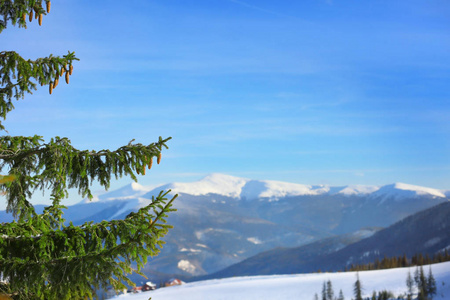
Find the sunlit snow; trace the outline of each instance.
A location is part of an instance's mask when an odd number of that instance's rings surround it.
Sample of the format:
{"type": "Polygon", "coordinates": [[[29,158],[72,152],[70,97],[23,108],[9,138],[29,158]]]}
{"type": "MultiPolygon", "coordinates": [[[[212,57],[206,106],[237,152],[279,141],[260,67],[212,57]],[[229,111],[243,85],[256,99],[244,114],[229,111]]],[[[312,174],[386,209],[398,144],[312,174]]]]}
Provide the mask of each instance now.
{"type": "MultiPolygon", "coordinates": [[[[346,299],[353,299],[353,285],[356,280],[356,272],[347,272],[345,273],[323,273],[288,275],[261,276],[251,277],[236,277],[227,279],[203,281],[190,283],[180,286],[161,288],[151,292],[136,294],[120,295],[118,299],[141,300],[146,300],[150,297],[154,300],[253,300],[267,299],[288,300],[297,299],[306,300],[313,299],[315,293],[320,294],[324,281],[331,280],[336,297],[341,289],[346,299]]],[[[362,284],[364,297],[370,297],[373,291],[387,290],[393,292],[396,296],[406,293],[407,289],[405,281],[409,270],[413,276],[415,267],[383,270],[358,272],[362,284]]],[[[434,299],[450,299],[450,262],[432,265],[432,270],[437,286],[437,294],[434,299]]],[[[428,274],[428,266],[424,266],[424,271],[428,274]]]]}
{"type": "Polygon", "coordinates": [[[259,238],[254,237],[251,237],[247,238],[248,241],[252,243],[258,245],[256,244],[260,244],[262,243],[261,240],[257,239],[259,238]]]}
{"type": "Polygon", "coordinates": [[[187,260],[180,260],[178,263],[178,268],[189,273],[194,274],[196,270],[196,267],[187,260]]]}
{"type": "MultiPolygon", "coordinates": [[[[419,196],[426,196],[434,198],[445,198],[448,191],[443,191],[435,189],[400,183],[396,183],[379,187],[380,186],[360,185],[352,185],[336,187],[325,185],[309,185],[266,180],[255,180],[231,176],[217,173],[213,173],[198,181],[186,183],[170,183],[156,187],[144,186],[134,183],[125,186],[117,190],[99,195],[94,195],[93,202],[101,202],[115,200],[123,200],[141,197],[150,198],[157,195],[162,190],[166,191],[170,189],[172,194],[187,194],[197,196],[215,194],[237,199],[246,200],[250,200],[266,198],[270,201],[275,201],[282,197],[297,196],[332,195],[338,194],[346,196],[369,196],[373,198],[381,199],[381,202],[391,198],[398,200],[413,198],[419,196]]],[[[217,203],[225,201],[213,199],[212,202],[217,203]]],[[[83,200],[83,202],[91,202],[88,200],[83,200]]]]}
{"type": "Polygon", "coordinates": [[[196,182],[186,183],[172,183],[161,186],[151,191],[156,194],[161,190],[171,189],[173,193],[183,193],[197,196],[211,194],[216,194],[238,199],[243,199],[250,200],[262,198],[275,199],[290,196],[322,195],[331,194],[339,194],[347,196],[364,196],[371,195],[374,197],[394,197],[397,199],[426,195],[432,197],[445,197],[444,191],[430,188],[401,183],[397,183],[383,186],[359,185],[351,185],[338,187],[334,187],[326,185],[309,185],[266,180],[254,180],[215,173],[213,173],[196,182]]]}

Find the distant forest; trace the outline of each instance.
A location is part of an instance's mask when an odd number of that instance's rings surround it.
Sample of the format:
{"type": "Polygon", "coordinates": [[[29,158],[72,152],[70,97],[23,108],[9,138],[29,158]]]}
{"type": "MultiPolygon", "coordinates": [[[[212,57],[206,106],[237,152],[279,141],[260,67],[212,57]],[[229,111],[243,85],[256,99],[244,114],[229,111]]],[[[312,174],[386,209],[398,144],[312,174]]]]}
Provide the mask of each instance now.
{"type": "Polygon", "coordinates": [[[444,252],[440,252],[432,257],[427,254],[425,255],[421,254],[417,254],[413,256],[409,259],[405,255],[396,257],[385,257],[381,260],[377,259],[374,262],[366,264],[351,264],[349,268],[345,268],[344,272],[345,271],[358,271],[375,270],[395,268],[403,267],[418,266],[450,261],[450,255],[446,248],[444,252]]]}

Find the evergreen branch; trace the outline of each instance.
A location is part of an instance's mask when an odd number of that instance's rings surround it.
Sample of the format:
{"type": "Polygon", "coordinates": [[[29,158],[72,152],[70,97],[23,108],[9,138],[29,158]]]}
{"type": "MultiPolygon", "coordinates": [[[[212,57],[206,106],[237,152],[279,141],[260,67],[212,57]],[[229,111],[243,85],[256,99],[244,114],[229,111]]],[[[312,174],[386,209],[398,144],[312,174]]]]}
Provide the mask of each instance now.
{"type": "MultiPolygon", "coordinates": [[[[74,237],[68,233],[74,231],[74,227],[79,228],[81,235],[87,235],[97,231],[100,228],[116,228],[119,226],[129,225],[134,226],[142,221],[142,216],[145,215],[151,225],[148,228],[149,232],[155,225],[158,226],[157,222],[164,217],[164,213],[168,211],[172,205],[172,202],[176,199],[178,195],[176,195],[157,213],[155,217],[148,215],[148,211],[156,207],[167,200],[165,197],[170,193],[170,191],[162,192],[155,198],[153,196],[151,203],[145,207],[141,208],[137,213],[132,212],[123,220],[117,220],[105,221],[95,224],[88,222],[78,226],[74,226],[71,224],[68,226],[64,226],[61,230],[57,231],[50,230],[46,231],[39,231],[39,234],[34,235],[29,233],[37,230],[36,228],[47,226],[49,222],[43,221],[51,215],[45,212],[41,215],[35,215],[34,218],[27,223],[4,223],[0,224],[0,234],[3,240],[0,240],[0,244],[6,241],[24,239],[28,240],[53,239],[61,235],[61,233],[70,239],[74,237]]],[[[108,235],[112,234],[111,229],[104,232],[108,235]]],[[[105,236],[100,238],[106,239],[105,236]]],[[[125,233],[129,233],[128,229],[125,233]]],[[[123,239],[125,236],[121,236],[123,239]]]]}
{"type": "MultiPolygon", "coordinates": [[[[50,94],[59,82],[59,77],[66,73],[66,82],[68,83],[68,78],[71,73],[73,61],[78,60],[75,56],[74,52],[69,52],[68,54],[61,57],[51,55],[45,58],[41,58],[34,60],[22,58],[19,54],[13,51],[4,51],[0,53],[0,117],[5,119],[8,112],[10,112],[14,107],[12,100],[14,99],[18,100],[24,97],[25,93],[31,94],[33,90],[36,90],[36,83],[43,85],[49,85],[50,94]]],[[[0,130],[4,128],[0,121],[0,130]]]]}
{"type": "Polygon", "coordinates": [[[60,201],[67,196],[66,188],[76,188],[81,196],[92,198],[90,183],[96,179],[104,188],[108,190],[112,174],[117,178],[128,175],[136,182],[138,174],[145,173],[145,168],[151,165],[152,158],[155,156],[159,157],[163,147],[168,148],[166,143],[170,138],[164,139],[160,138],[158,142],[147,145],[137,144],[126,145],[114,151],[106,150],[97,151],[79,150],[73,147],[68,139],[56,137],[48,143],[42,143],[42,136],[26,137],[0,137],[0,157],[3,161],[0,165],[0,171],[6,167],[11,175],[15,175],[17,180],[5,184],[0,187],[6,194],[8,204],[7,209],[15,215],[22,214],[25,219],[29,217],[31,206],[27,200],[36,189],[42,190],[50,189],[53,205],[59,205],[60,201]]]}
{"type": "MultiPolygon", "coordinates": [[[[56,284],[60,286],[75,285],[73,280],[78,274],[79,269],[93,268],[93,264],[97,264],[99,269],[94,274],[105,277],[101,280],[97,280],[94,284],[113,284],[116,288],[123,287],[121,281],[127,281],[125,274],[132,272],[139,273],[140,268],[145,264],[148,256],[156,255],[159,251],[155,246],[162,246],[161,238],[165,235],[171,226],[163,224],[154,225],[160,221],[165,224],[166,213],[175,210],[171,208],[176,195],[169,202],[165,197],[170,191],[161,192],[149,205],[141,209],[136,213],[132,213],[124,220],[106,221],[96,224],[86,223],[79,227],[69,226],[60,231],[45,232],[40,237],[42,244],[51,245],[57,242],[64,243],[65,249],[59,249],[55,246],[46,246],[47,254],[43,253],[41,248],[36,240],[27,238],[23,236],[19,237],[22,241],[14,240],[15,246],[10,244],[7,248],[16,250],[19,246],[25,249],[11,253],[1,253],[0,260],[0,267],[4,277],[8,279],[10,287],[15,290],[15,284],[24,285],[23,280],[27,278],[27,284],[33,294],[38,295],[43,284],[47,288],[56,284]],[[59,276],[53,277],[49,274],[64,268],[64,279],[59,276]],[[92,234],[102,229],[110,228],[102,231],[105,235],[99,238],[92,234]],[[129,265],[132,260],[137,262],[137,270],[133,270],[129,265]],[[110,276],[111,270],[115,270],[116,280],[111,280],[110,276]],[[148,211],[160,208],[155,217],[148,211]],[[113,244],[107,239],[111,237],[115,240],[113,244]],[[150,223],[154,226],[142,226],[150,223]],[[40,252],[38,256],[32,254],[40,252]],[[23,255],[22,250],[28,254],[23,255]],[[153,227],[159,226],[160,230],[153,227]],[[47,239],[51,235],[51,240],[47,239]],[[45,283],[41,282],[45,278],[45,283]]],[[[1,241],[2,245],[7,241],[1,241]]]]}
{"type": "MultiPolygon", "coordinates": [[[[56,137],[54,143],[46,143],[42,144],[37,147],[26,150],[20,149],[10,150],[12,149],[2,149],[0,145],[0,159],[5,160],[19,160],[24,158],[30,156],[42,153],[48,151],[49,146],[50,148],[55,143],[57,143],[62,140],[67,138],[62,138],[56,137]]],[[[128,144],[127,146],[123,146],[118,149],[114,151],[106,150],[95,151],[95,150],[87,151],[89,150],[76,150],[74,147],[73,150],[93,157],[99,157],[106,156],[112,153],[118,153],[121,151],[130,151],[137,146],[142,146],[142,144],[128,144]]],[[[162,145],[168,149],[168,147],[164,144],[171,139],[170,137],[164,140],[160,140],[158,143],[157,142],[144,147],[149,147],[153,145],[157,146],[160,149],[162,145]]],[[[0,143],[4,138],[6,137],[0,137],[0,143]]],[[[42,136],[36,136],[41,140],[42,136]]]]}
{"type": "Polygon", "coordinates": [[[46,4],[46,9],[43,8],[43,0],[0,0],[0,16],[3,16],[3,20],[0,20],[0,34],[7,26],[8,22],[11,22],[13,26],[18,25],[19,27],[26,28],[27,26],[27,16],[29,17],[29,21],[31,22],[34,14],[39,18],[39,22],[41,26],[42,20],[42,15],[46,15],[50,9],[49,5],[50,1],[49,0],[45,0],[46,4]]]}

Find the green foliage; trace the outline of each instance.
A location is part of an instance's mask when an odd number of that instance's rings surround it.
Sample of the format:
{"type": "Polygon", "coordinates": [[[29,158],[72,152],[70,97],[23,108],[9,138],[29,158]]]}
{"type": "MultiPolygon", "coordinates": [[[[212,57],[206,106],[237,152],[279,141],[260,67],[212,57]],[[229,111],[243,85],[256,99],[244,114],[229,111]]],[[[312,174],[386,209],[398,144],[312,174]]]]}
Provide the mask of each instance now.
{"type": "MultiPolygon", "coordinates": [[[[414,280],[409,271],[406,280],[407,290],[406,299],[413,299],[414,290],[416,286],[418,291],[416,300],[431,300],[437,292],[436,282],[431,270],[431,265],[429,269],[428,276],[425,276],[422,266],[416,268],[414,275],[414,280]]],[[[326,282],[324,280],[322,287],[322,300],[335,300],[331,280],[326,282]]],[[[373,300],[387,300],[392,299],[395,297],[393,293],[386,290],[375,292],[374,290],[370,299],[373,300]]],[[[359,278],[359,274],[357,273],[357,279],[353,286],[354,300],[362,300],[362,286],[359,278]]],[[[341,289],[340,290],[337,300],[345,300],[341,289]]],[[[399,295],[396,299],[405,299],[403,295],[399,295]]],[[[318,298],[316,293],[314,298],[318,298]]]]}
{"type": "MultiPolygon", "coordinates": [[[[0,56],[0,117],[5,119],[7,114],[14,108],[12,100],[23,98],[26,93],[32,93],[36,88],[37,83],[41,85],[48,85],[50,93],[58,85],[59,77],[66,73],[66,82],[68,83],[73,68],[72,63],[76,60],[75,53],[69,51],[68,54],[61,57],[51,55],[47,57],[34,60],[26,59],[22,58],[19,54],[13,51],[1,51],[0,56]]],[[[39,17],[40,25],[42,21],[42,16],[47,14],[50,9],[50,1],[34,0],[0,0],[0,16],[3,20],[0,19],[0,34],[7,26],[8,22],[26,28],[27,23],[32,21],[33,14],[39,17]],[[46,9],[42,8],[45,1],[46,9]]],[[[0,121],[0,130],[5,129],[0,121]]]]}
{"type": "Polygon", "coordinates": [[[170,139],[161,139],[157,142],[149,145],[135,144],[131,143],[114,151],[106,150],[97,151],[79,150],[75,149],[67,138],[54,138],[45,144],[40,136],[26,137],[20,137],[2,136],[0,140],[0,172],[5,169],[9,170],[9,174],[17,176],[17,180],[5,184],[0,189],[6,192],[8,210],[16,215],[20,212],[20,219],[28,218],[33,211],[27,200],[36,189],[50,189],[54,208],[59,206],[61,199],[67,197],[67,188],[76,188],[82,197],[92,197],[89,186],[92,181],[96,180],[107,189],[113,174],[117,178],[128,174],[133,180],[137,180],[135,173],[144,170],[150,163],[154,156],[159,156],[163,148],[167,148],[166,142],[170,139]]]}
{"type": "Polygon", "coordinates": [[[8,284],[2,292],[15,295],[19,298],[52,299],[81,299],[85,297],[93,298],[93,289],[102,286],[112,285],[116,290],[125,288],[124,283],[132,284],[125,276],[133,271],[138,272],[147,263],[147,257],[157,254],[163,243],[161,239],[171,226],[166,224],[167,213],[172,212],[171,205],[175,197],[170,200],[166,199],[167,193],[161,193],[149,205],[129,215],[123,220],[103,221],[96,224],[89,222],[80,226],[68,225],[61,225],[61,229],[55,229],[52,225],[53,218],[48,209],[41,215],[35,215],[26,222],[14,222],[0,226],[0,233],[3,237],[0,242],[0,265],[4,278],[8,279],[8,284]],[[131,262],[137,262],[137,271],[131,268],[131,262]]]}
{"type": "Polygon", "coordinates": [[[437,291],[436,282],[433,275],[431,270],[431,266],[430,266],[428,274],[426,277],[422,266],[416,268],[414,275],[414,281],[418,291],[418,299],[432,299],[434,295],[436,295],[437,291]]]}
{"type": "Polygon", "coordinates": [[[322,291],[322,300],[334,300],[334,291],[332,286],[332,282],[329,280],[323,282],[322,291]]]}
{"type": "Polygon", "coordinates": [[[373,291],[372,295],[371,300],[377,300],[377,296],[376,291],[373,291]]]}
{"type": "Polygon", "coordinates": [[[434,277],[432,273],[431,267],[430,265],[427,279],[427,293],[430,298],[432,298],[437,292],[436,282],[434,277]]]}
{"type": "MultiPolygon", "coordinates": [[[[28,137],[7,135],[0,137],[0,172],[9,174],[1,177],[0,191],[6,196],[7,208],[16,218],[12,223],[0,223],[0,273],[4,281],[0,285],[0,292],[16,299],[85,299],[94,297],[96,288],[110,286],[117,290],[125,288],[125,284],[134,285],[125,277],[130,272],[139,272],[147,262],[147,258],[158,254],[163,244],[161,239],[171,227],[166,222],[169,213],[173,211],[172,203],[176,197],[168,198],[168,192],[162,192],[146,206],[122,220],[103,221],[99,223],[87,222],[80,226],[66,223],[63,217],[64,206],[62,202],[68,195],[68,189],[76,188],[81,196],[92,198],[90,185],[94,180],[107,189],[112,178],[128,176],[137,181],[137,174],[145,173],[146,167],[150,169],[154,156],[159,160],[169,138],[147,145],[132,142],[113,151],[78,150],[72,146],[69,139],[56,137],[47,142],[39,135],[28,137]],[[51,204],[38,215],[29,200],[33,193],[40,190],[49,191],[51,204]]],[[[0,55],[0,118],[5,119],[8,112],[14,108],[12,101],[20,98],[36,89],[37,84],[48,85],[50,92],[56,87],[60,77],[65,73],[67,83],[73,67],[72,63],[77,60],[73,52],[61,57],[51,56],[27,61],[14,51],[2,51],[0,55]]],[[[26,28],[26,16],[33,12],[41,17],[49,10],[49,0],[45,12],[42,7],[43,1],[2,1],[0,3],[0,33],[9,23],[26,28]]],[[[5,127],[0,122],[0,130],[5,127]]]]}
{"type": "Polygon", "coordinates": [[[0,17],[4,17],[0,21],[0,34],[7,26],[8,22],[12,22],[12,25],[16,25],[20,27],[26,28],[27,24],[27,18],[31,13],[30,22],[33,14],[36,16],[42,15],[46,15],[50,11],[49,6],[50,0],[13,0],[0,0],[0,17]],[[45,2],[46,6],[44,10],[43,3],[45,2]]]}
{"type": "Polygon", "coordinates": [[[354,291],[355,300],[362,300],[362,286],[359,278],[359,274],[357,272],[357,279],[354,285],[353,291],[354,291]]]}
{"type": "Polygon", "coordinates": [[[393,299],[394,297],[394,296],[391,291],[382,290],[384,291],[379,291],[378,294],[377,300],[386,300],[393,299]]]}
{"type": "MultiPolygon", "coordinates": [[[[41,85],[49,85],[50,90],[54,89],[59,81],[59,77],[65,72],[69,72],[69,77],[72,64],[77,59],[73,51],[61,57],[51,55],[47,57],[34,60],[22,58],[19,54],[13,51],[2,51],[0,54],[0,80],[0,117],[5,119],[8,112],[10,112],[14,107],[12,99],[20,100],[27,93],[31,94],[33,90],[36,90],[37,82],[41,85]]],[[[0,123],[0,129],[4,129],[4,126],[0,123]]]]}
{"type": "Polygon", "coordinates": [[[418,293],[418,299],[426,299],[427,286],[427,282],[424,273],[422,265],[420,268],[416,268],[416,270],[414,274],[414,279],[417,287],[418,293]]]}
{"type": "Polygon", "coordinates": [[[326,299],[329,300],[334,300],[334,292],[331,281],[329,279],[326,284],[326,299]]]}
{"type": "Polygon", "coordinates": [[[385,257],[380,261],[378,258],[372,263],[357,265],[352,264],[348,269],[346,267],[345,271],[352,271],[375,270],[386,269],[404,267],[414,266],[418,266],[426,264],[431,264],[443,262],[450,261],[450,253],[446,250],[438,252],[431,257],[427,255],[419,254],[413,255],[409,260],[406,255],[395,257],[385,257]]]}

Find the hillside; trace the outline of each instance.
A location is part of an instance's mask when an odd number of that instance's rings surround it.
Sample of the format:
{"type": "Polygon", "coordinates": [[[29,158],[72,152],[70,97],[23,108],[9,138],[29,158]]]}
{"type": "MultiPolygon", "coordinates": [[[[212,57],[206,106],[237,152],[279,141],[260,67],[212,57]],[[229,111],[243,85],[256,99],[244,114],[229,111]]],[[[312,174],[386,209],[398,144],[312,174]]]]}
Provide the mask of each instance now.
{"type": "Polygon", "coordinates": [[[221,278],[234,276],[303,273],[320,270],[342,270],[352,264],[360,264],[372,262],[385,256],[401,256],[405,254],[409,257],[418,253],[433,255],[450,247],[450,202],[446,202],[408,217],[385,229],[379,231],[371,236],[346,246],[341,249],[327,253],[320,251],[322,241],[305,246],[286,249],[275,249],[255,256],[208,276],[208,278],[221,278]],[[316,248],[315,252],[307,251],[316,248]]]}
{"type": "MultiPolygon", "coordinates": [[[[314,299],[314,293],[320,294],[324,281],[331,280],[336,296],[342,288],[345,299],[353,299],[353,285],[356,280],[356,272],[347,272],[345,273],[326,273],[244,277],[237,277],[225,279],[194,282],[174,287],[161,288],[154,291],[138,294],[121,295],[116,299],[131,300],[146,300],[150,297],[154,300],[243,300],[255,300],[266,299],[287,300],[298,299],[305,300],[314,299]]],[[[373,291],[390,290],[397,296],[407,292],[405,281],[408,271],[414,272],[414,268],[401,268],[397,269],[358,272],[363,289],[363,297],[370,297],[373,291]]],[[[450,299],[450,262],[436,264],[431,266],[437,285],[437,294],[435,300],[450,299]]],[[[428,266],[423,269],[428,271],[428,266]]]]}

